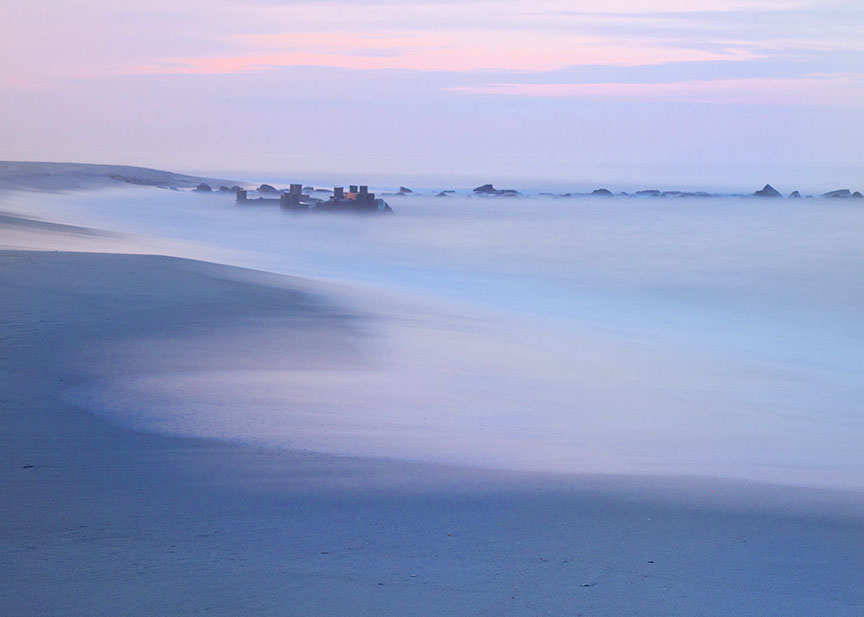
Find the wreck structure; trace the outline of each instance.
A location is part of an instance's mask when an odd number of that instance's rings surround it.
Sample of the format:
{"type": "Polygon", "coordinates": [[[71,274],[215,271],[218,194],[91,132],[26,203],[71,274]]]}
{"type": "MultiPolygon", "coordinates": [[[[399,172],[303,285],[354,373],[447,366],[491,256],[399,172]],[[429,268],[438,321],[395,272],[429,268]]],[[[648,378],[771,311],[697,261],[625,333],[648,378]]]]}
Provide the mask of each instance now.
{"type": "Polygon", "coordinates": [[[328,199],[324,200],[303,193],[303,184],[291,184],[288,190],[280,192],[278,198],[258,197],[249,199],[248,190],[238,188],[236,192],[236,201],[238,205],[278,204],[284,210],[299,210],[341,212],[392,212],[390,206],[382,199],[375,197],[375,193],[370,193],[367,185],[350,185],[349,190],[345,192],[344,187],[334,187],[332,194],[328,199]]]}
{"type": "Polygon", "coordinates": [[[328,211],[380,211],[385,212],[392,211],[383,199],[376,199],[375,194],[368,191],[368,186],[364,185],[359,186],[350,184],[348,192],[344,192],[344,187],[334,187],[333,194],[329,199],[316,205],[317,209],[328,211]]]}

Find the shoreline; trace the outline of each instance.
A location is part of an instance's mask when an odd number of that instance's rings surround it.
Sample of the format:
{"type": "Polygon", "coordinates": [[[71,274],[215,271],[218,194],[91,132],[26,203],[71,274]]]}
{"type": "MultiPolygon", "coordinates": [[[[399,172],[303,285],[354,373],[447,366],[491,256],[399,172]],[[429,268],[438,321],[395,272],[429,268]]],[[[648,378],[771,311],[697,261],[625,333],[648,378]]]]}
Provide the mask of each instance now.
{"type": "MultiPolygon", "coordinates": [[[[255,183],[207,176],[185,174],[139,166],[47,161],[0,161],[0,191],[45,192],[56,192],[128,186],[151,187],[174,190],[190,190],[207,185],[203,192],[231,192],[229,187],[243,186],[254,192],[255,183]]],[[[497,188],[491,183],[476,185],[480,181],[479,176],[471,180],[463,178],[459,181],[465,186],[443,185],[414,190],[400,185],[398,190],[391,180],[376,185],[383,196],[394,197],[414,196],[443,197],[458,194],[462,196],[516,198],[525,196],[559,198],[601,198],[623,197],[647,199],[665,199],[696,198],[700,199],[753,198],[784,198],[770,183],[760,189],[753,186],[746,188],[740,184],[736,188],[716,189],[663,182],[649,182],[638,187],[630,181],[594,181],[590,186],[586,180],[550,180],[550,186],[539,186],[533,181],[527,181],[533,188],[497,188]],[[609,188],[623,185],[627,190],[609,188]]],[[[801,186],[791,184],[785,188],[787,199],[855,200],[864,198],[859,189],[852,185],[847,188],[825,188],[815,189],[811,186],[801,193],[801,186]]],[[[269,178],[258,178],[263,183],[290,184],[298,179],[287,180],[282,177],[279,181],[269,178]]],[[[328,188],[322,188],[316,180],[311,192],[333,192],[328,188]]],[[[309,173],[304,175],[318,176],[322,174],[309,173]]],[[[307,187],[309,182],[297,186],[307,187]]],[[[339,182],[331,177],[328,181],[339,182]]]]}
{"type": "MultiPolygon", "coordinates": [[[[130,359],[84,349],[92,337],[117,340],[168,332],[231,330],[237,343],[256,331],[263,365],[276,359],[290,366],[292,349],[317,349],[314,361],[326,365],[358,361],[363,352],[361,323],[366,316],[310,293],[298,279],[167,257],[2,251],[3,370],[0,535],[5,555],[0,573],[0,612],[11,616],[52,614],[189,615],[193,614],[392,615],[416,614],[527,615],[541,613],[619,615],[639,606],[642,615],[726,615],[802,614],[857,615],[864,600],[857,573],[864,570],[864,509],[858,494],[705,479],[639,478],[515,473],[292,452],[130,431],[61,402],[62,390],[97,375],[133,370],[130,359]]],[[[177,371],[191,358],[201,365],[221,361],[204,346],[168,362],[177,371]]]]}

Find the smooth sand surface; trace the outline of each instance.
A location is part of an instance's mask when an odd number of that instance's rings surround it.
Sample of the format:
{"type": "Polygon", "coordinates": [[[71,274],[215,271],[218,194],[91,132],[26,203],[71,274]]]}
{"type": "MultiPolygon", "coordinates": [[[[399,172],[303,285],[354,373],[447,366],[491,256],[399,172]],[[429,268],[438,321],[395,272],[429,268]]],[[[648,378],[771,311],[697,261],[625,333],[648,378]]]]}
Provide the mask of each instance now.
{"type": "Polygon", "coordinates": [[[329,299],[306,281],[166,257],[20,251],[0,253],[0,553],[0,615],[690,615],[861,615],[864,608],[864,509],[859,495],[712,480],[531,475],[327,456],[133,432],[63,403],[62,392],[88,380],[149,372],[218,370],[241,361],[249,368],[332,367],[364,362],[364,339],[374,333],[374,317],[329,299]]]}

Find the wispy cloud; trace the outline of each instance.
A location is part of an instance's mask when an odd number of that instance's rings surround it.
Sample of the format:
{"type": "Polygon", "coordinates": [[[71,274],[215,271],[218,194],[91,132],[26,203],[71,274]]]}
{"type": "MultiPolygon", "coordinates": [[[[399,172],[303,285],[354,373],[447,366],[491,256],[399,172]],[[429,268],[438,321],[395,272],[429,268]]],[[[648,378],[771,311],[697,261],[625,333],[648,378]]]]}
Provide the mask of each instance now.
{"type": "Polygon", "coordinates": [[[830,75],[814,75],[798,78],[761,78],[698,80],[658,83],[501,83],[479,86],[464,86],[449,88],[455,92],[473,94],[514,97],[569,98],[597,101],[686,102],[791,105],[864,105],[864,75],[830,75]]]}
{"type": "Polygon", "coordinates": [[[14,0],[0,3],[0,104],[14,121],[0,126],[0,142],[9,157],[63,157],[80,150],[153,153],[153,164],[167,164],[166,153],[178,161],[220,160],[228,168],[242,158],[251,166],[297,157],[297,142],[325,169],[338,151],[365,163],[372,156],[386,156],[389,162],[424,155],[429,169],[464,169],[483,164],[496,172],[555,169],[566,175],[582,165],[618,165],[626,161],[673,165],[746,159],[751,163],[859,164],[864,111],[864,39],[860,35],[864,5],[858,0],[376,0],[14,0]],[[292,139],[257,140],[245,150],[237,146],[261,128],[292,139]]]}
{"type": "Polygon", "coordinates": [[[59,6],[47,0],[0,5],[0,36],[9,50],[0,61],[0,86],[124,75],[187,74],[231,75],[300,66],[374,70],[469,72],[506,71],[539,73],[581,66],[646,66],[676,63],[756,63],[798,50],[864,50],[857,28],[864,9],[847,0],[708,0],[696,4],[688,0],[608,0],[602,3],[573,0],[425,0],[410,2],[391,0],[336,0],[317,2],[289,0],[191,0],[182,4],[165,0],[130,0],[106,13],[103,0],[72,0],[59,6]]]}
{"type": "Polygon", "coordinates": [[[706,50],[659,44],[649,40],[622,40],[606,37],[571,36],[559,34],[503,31],[492,32],[479,30],[424,36],[395,36],[379,33],[320,32],[315,34],[246,35],[234,38],[250,50],[240,54],[173,58],[154,63],[129,67],[127,72],[139,74],[186,74],[241,73],[288,66],[314,66],[363,70],[393,69],[423,71],[482,71],[486,70],[547,71],[582,65],[639,66],[680,62],[739,61],[759,57],[756,53],[735,45],[721,50],[706,50]]]}

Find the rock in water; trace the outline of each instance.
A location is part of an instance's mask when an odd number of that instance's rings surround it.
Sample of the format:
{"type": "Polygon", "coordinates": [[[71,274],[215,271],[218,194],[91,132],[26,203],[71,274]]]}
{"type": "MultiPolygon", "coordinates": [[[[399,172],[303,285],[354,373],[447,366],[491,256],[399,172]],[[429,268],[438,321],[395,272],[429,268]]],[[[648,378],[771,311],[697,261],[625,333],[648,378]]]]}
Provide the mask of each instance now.
{"type": "Polygon", "coordinates": [[[597,196],[610,197],[613,195],[612,192],[605,188],[600,188],[600,189],[593,190],[592,195],[597,196]]]}
{"type": "Polygon", "coordinates": [[[798,190],[794,190],[788,197],[790,199],[797,199],[801,198],[801,194],[798,190]]]}
{"type": "Polygon", "coordinates": [[[473,190],[474,193],[483,194],[493,194],[498,195],[498,190],[494,188],[493,184],[485,184],[475,188],[473,190]]]}
{"type": "Polygon", "coordinates": [[[212,188],[206,183],[199,183],[194,190],[194,191],[201,192],[212,192],[212,188]]]}
{"type": "Polygon", "coordinates": [[[403,194],[410,194],[414,192],[409,188],[400,185],[398,193],[403,194]]]}
{"type": "Polygon", "coordinates": [[[864,194],[863,196],[862,193],[858,191],[856,191],[850,196],[853,198],[859,199],[864,198],[864,194]]]}
{"type": "Polygon", "coordinates": [[[769,184],[766,184],[762,189],[755,192],[753,196],[764,197],[781,197],[781,194],[769,184]]]}
{"type": "Polygon", "coordinates": [[[257,190],[260,193],[269,193],[271,194],[278,193],[278,190],[274,187],[268,184],[261,184],[257,190]]]}
{"type": "Polygon", "coordinates": [[[843,189],[841,190],[837,190],[828,192],[823,194],[822,197],[829,198],[848,198],[852,196],[849,189],[843,189]]]}

